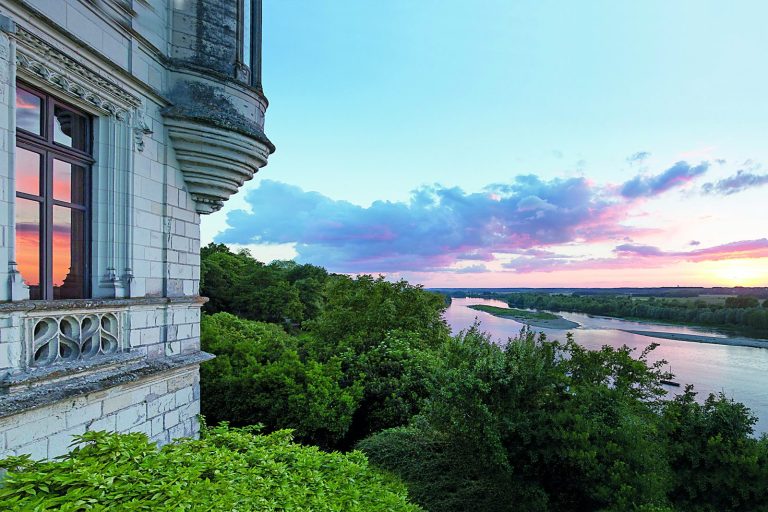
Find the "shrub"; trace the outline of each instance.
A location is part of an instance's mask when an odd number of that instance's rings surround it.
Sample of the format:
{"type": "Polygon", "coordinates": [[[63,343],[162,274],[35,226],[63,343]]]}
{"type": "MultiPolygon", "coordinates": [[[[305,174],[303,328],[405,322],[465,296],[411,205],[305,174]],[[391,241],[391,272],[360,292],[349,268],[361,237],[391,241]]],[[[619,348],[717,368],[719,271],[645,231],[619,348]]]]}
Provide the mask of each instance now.
{"type": "Polygon", "coordinates": [[[323,362],[302,359],[298,352],[299,340],[283,331],[279,326],[240,319],[227,312],[203,317],[201,334],[202,348],[217,355],[216,359],[201,365],[201,406],[203,414],[213,422],[227,421],[236,426],[243,426],[260,423],[266,425],[268,430],[294,428],[299,439],[332,448],[346,433],[362,395],[362,385],[358,383],[345,384],[340,359],[335,357],[323,362]]]}
{"type": "Polygon", "coordinates": [[[91,432],[77,438],[83,445],[57,461],[33,462],[27,457],[14,457],[0,461],[0,467],[11,468],[0,487],[0,510],[27,511],[47,510],[80,511],[124,510],[162,512],[193,511],[304,511],[415,512],[421,509],[407,501],[406,489],[393,478],[370,467],[365,456],[358,452],[345,454],[324,452],[292,443],[290,431],[280,431],[267,435],[257,435],[247,430],[231,430],[226,427],[218,427],[205,432],[201,440],[184,440],[158,450],[143,434],[109,434],[102,432],[91,432]]]}

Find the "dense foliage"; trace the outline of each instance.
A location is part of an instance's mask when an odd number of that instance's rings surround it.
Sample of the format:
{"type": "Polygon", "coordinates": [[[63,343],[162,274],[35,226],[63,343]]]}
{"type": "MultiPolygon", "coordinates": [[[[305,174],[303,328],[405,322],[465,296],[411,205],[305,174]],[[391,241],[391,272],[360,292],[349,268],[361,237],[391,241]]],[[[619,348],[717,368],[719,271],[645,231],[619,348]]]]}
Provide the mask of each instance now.
{"type": "Polygon", "coordinates": [[[722,395],[710,395],[702,404],[697,402],[692,388],[688,387],[683,394],[667,404],[661,424],[667,441],[667,451],[673,477],[670,498],[682,511],[711,512],[730,510],[768,511],[768,440],[764,437],[758,442],[750,436],[755,419],[744,405],[727,399],[722,395]]]}
{"type": "MultiPolygon", "coordinates": [[[[207,290],[242,290],[214,301],[216,313],[203,317],[202,344],[218,358],[202,366],[202,409],[212,422],[228,421],[235,425],[263,423],[267,432],[292,428],[298,439],[328,449],[360,448],[378,465],[403,478],[414,500],[429,511],[634,511],[657,512],[768,511],[768,438],[753,438],[754,419],[746,408],[720,395],[697,401],[692,388],[673,399],[666,396],[661,381],[672,378],[663,371],[665,362],[648,363],[648,351],[636,354],[627,348],[588,351],[569,339],[555,343],[528,330],[501,347],[476,327],[452,338],[441,315],[446,303],[436,295],[402,281],[393,283],[380,278],[330,275],[322,269],[285,262],[262,265],[245,253],[235,254],[212,245],[205,256],[207,290]],[[301,315],[284,311],[273,316],[255,312],[271,311],[266,304],[245,308],[247,301],[267,301],[266,295],[247,290],[243,268],[258,268],[269,288],[289,290],[301,315]],[[301,294],[292,273],[299,271],[316,282],[301,294]],[[252,319],[239,318],[221,309],[252,319]]],[[[590,305],[590,313],[638,317],[636,307],[669,321],[662,311],[721,311],[727,317],[765,309],[747,299],[705,307],[693,300],[649,299],[598,296],[578,297],[520,294],[527,301],[516,306],[555,310],[559,299],[590,305]]]]}
{"type": "MultiPolygon", "coordinates": [[[[449,338],[449,331],[441,316],[446,304],[442,297],[402,281],[393,283],[369,276],[355,278],[327,273],[310,265],[297,266],[288,261],[262,265],[245,253],[234,254],[217,246],[208,246],[202,262],[210,269],[212,260],[224,274],[203,274],[207,284],[215,277],[232,289],[241,289],[238,281],[246,279],[238,265],[232,265],[232,271],[224,271],[221,262],[242,262],[245,267],[259,268],[261,273],[272,273],[269,281],[279,288],[291,287],[289,279],[297,269],[304,275],[314,275],[321,288],[301,299],[315,306],[300,326],[276,319],[279,325],[249,321],[223,312],[203,316],[201,334],[202,348],[218,357],[201,368],[202,412],[212,423],[227,421],[238,427],[260,422],[269,430],[294,428],[298,439],[332,449],[348,448],[367,435],[382,429],[406,424],[418,410],[428,391],[434,361],[431,350],[449,338]]],[[[217,307],[237,302],[235,293],[224,301],[216,300],[217,307]]]]}
{"type": "Polygon", "coordinates": [[[227,421],[236,426],[243,426],[261,423],[273,430],[292,427],[300,440],[325,446],[332,446],[345,436],[362,396],[362,385],[356,381],[345,386],[340,357],[333,356],[324,361],[302,358],[299,353],[301,340],[286,333],[280,326],[240,319],[225,312],[202,318],[202,349],[217,355],[215,359],[201,366],[202,413],[211,422],[227,421]]]}
{"type": "Polygon", "coordinates": [[[162,512],[193,511],[302,511],[417,512],[420,508],[408,503],[403,485],[369,466],[365,457],[358,452],[346,454],[324,452],[292,443],[289,431],[280,431],[267,435],[255,435],[249,432],[218,427],[204,433],[201,440],[187,440],[158,449],[142,434],[111,434],[92,432],[80,437],[84,444],[59,461],[34,462],[25,457],[13,457],[0,462],[0,467],[11,468],[0,487],[0,510],[27,511],[50,510],[73,511],[89,510],[96,511],[119,510],[162,512]]]}
{"type": "Polygon", "coordinates": [[[702,405],[696,403],[690,390],[675,400],[663,401],[661,362],[649,366],[644,352],[634,359],[628,348],[588,351],[572,342],[551,343],[529,331],[503,348],[493,344],[475,328],[443,345],[434,394],[409,427],[382,431],[358,444],[372,461],[398,474],[408,483],[413,499],[432,511],[594,511],[666,510],[701,511],[768,510],[768,440],[751,438],[753,419],[745,408],[722,397],[711,397],[702,405]]]}
{"type": "Polygon", "coordinates": [[[761,306],[758,300],[752,297],[728,297],[722,305],[694,299],[636,298],[626,295],[585,295],[573,294],[569,295],[537,293],[513,293],[506,297],[510,307],[516,307],[577,312],[598,315],[703,325],[709,326],[742,329],[756,335],[768,336],[768,308],[761,306]]]}
{"type": "Polygon", "coordinates": [[[300,265],[290,261],[276,261],[267,265],[256,260],[246,251],[233,254],[225,244],[210,244],[201,249],[201,295],[208,297],[209,301],[205,306],[205,311],[210,313],[229,312],[247,319],[269,322],[295,324],[317,316],[322,306],[322,290],[328,274],[323,268],[310,265],[300,265]]]}

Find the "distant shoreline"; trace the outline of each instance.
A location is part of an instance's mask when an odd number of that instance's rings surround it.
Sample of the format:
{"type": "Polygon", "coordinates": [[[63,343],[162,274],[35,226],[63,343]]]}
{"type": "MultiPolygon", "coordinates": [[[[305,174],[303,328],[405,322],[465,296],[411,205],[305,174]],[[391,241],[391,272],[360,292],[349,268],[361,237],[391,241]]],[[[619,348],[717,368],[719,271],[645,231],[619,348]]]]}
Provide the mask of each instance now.
{"type": "Polygon", "coordinates": [[[478,311],[482,311],[500,318],[510,319],[520,323],[535,327],[563,330],[573,329],[579,327],[579,323],[572,321],[551,313],[550,314],[557,318],[533,318],[520,314],[515,314],[513,309],[510,309],[510,314],[498,312],[505,308],[492,308],[495,310],[490,310],[482,305],[467,305],[468,308],[478,311]]]}
{"type": "Polygon", "coordinates": [[[762,341],[748,338],[738,337],[720,337],[700,335],[664,332],[658,331],[646,331],[638,330],[620,329],[621,331],[633,334],[650,337],[680,341],[713,344],[759,348],[768,349],[768,341],[762,341]]]}

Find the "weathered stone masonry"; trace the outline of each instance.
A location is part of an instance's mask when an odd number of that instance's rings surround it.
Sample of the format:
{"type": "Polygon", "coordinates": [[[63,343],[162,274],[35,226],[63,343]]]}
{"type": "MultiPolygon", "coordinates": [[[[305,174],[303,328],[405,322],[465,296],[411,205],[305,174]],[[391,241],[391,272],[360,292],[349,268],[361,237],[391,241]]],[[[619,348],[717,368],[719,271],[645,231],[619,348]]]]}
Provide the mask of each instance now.
{"type": "Polygon", "coordinates": [[[28,453],[37,458],[54,457],[67,451],[72,435],[90,430],[141,431],[160,444],[198,433],[199,365],[212,356],[200,351],[200,309],[205,300],[199,297],[200,215],[218,210],[226,199],[265,164],[274,147],[262,131],[267,102],[261,90],[260,53],[261,4],[255,0],[0,0],[0,456],[28,453]],[[85,267],[86,291],[82,298],[30,300],[28,264],[20,265],[17,228],[18,176],[18,85],[87,114],[91,131],[87,188],[88,235],[85,267]]]}

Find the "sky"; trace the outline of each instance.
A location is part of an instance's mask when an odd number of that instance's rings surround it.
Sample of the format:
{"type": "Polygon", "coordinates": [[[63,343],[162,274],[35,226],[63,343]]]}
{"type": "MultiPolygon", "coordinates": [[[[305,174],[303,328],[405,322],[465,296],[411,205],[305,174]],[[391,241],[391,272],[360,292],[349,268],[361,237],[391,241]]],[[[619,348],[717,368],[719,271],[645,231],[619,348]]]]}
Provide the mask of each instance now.
{"type": "Polygon", "coordinates": [[[221,211],[202,219],[202,243],[214,241],[249,250],[259,260],[288,259],[325,266],[333,272],[382,274],[432,287],[768,286],[768,30],[768,1],[671,1],[421,0],[264,0],[263,82],[270,103],[265,131],[278,148],[267,165],[221,211]]]}

